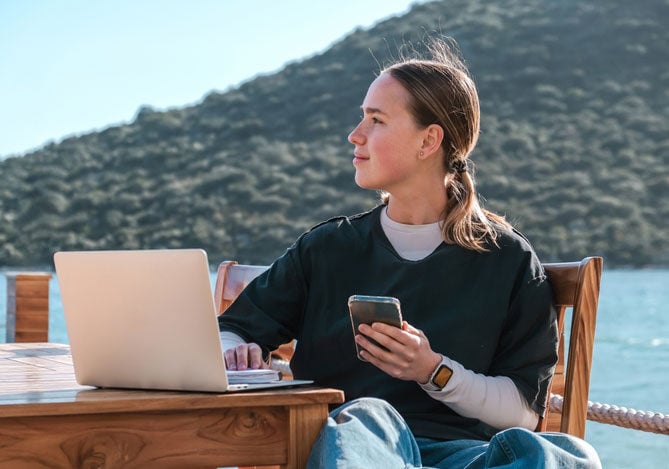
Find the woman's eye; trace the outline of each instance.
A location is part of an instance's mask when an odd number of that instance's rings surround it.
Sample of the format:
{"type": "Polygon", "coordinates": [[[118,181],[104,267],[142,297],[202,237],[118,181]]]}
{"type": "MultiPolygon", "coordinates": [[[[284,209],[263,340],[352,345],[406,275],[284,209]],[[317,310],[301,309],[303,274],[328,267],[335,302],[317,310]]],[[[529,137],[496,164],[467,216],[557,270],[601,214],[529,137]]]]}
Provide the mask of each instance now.
{"type": "Polygon", "coordinates": [[[382,123],[381,120],[375,117],[373,117],[372,120],[373,123],[377,124],[382,123]]]}

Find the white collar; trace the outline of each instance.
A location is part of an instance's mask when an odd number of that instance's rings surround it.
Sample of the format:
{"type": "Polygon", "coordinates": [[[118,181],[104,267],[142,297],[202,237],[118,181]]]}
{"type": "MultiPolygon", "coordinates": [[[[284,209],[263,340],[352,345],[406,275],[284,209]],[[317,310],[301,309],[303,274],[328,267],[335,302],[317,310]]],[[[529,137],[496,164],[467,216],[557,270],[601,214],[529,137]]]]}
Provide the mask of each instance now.
{"type": "Polygon", "coordinates": [[[423,259],[433,252],[441,243],[443,239],[439,222],[417,225],[402,224],[391,219],[387,213],[387,206],[381,212],[380,217],[381,225],[384,232],[393,247],[402,258],[415,261],[423,259]]]}

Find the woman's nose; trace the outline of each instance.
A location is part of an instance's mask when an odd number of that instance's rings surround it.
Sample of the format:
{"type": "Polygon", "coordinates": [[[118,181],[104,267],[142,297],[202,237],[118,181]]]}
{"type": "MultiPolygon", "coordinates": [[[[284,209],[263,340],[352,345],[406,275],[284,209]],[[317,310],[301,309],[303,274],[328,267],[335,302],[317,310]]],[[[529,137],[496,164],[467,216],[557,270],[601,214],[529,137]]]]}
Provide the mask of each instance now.
{"type": "Polygon", "coordinates": [[[362,144],[363,138],[362,134],[360,130],[360,124],[354,128],[350,133],[348,136],[348,141],[353,144],[356,145],[362,144]]]}

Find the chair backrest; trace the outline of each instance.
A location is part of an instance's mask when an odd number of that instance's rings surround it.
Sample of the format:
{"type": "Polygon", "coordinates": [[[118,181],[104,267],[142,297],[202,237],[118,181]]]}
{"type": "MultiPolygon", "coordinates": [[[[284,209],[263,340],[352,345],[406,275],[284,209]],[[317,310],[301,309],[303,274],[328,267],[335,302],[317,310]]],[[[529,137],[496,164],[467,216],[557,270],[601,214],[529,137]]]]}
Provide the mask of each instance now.
{"type": "Polygon", "coordinates": [[[549,393],[559,394],[564,397],[561,413],[549,410],[540,424],[539,431],[558,431],[584,438],[585,429],[596,320],[603,261],[601,257],[588,257],[579,262],[553,263],[543,264],[554,294],[554,304],[557,310],[560,339],[558,352],[559,356],[549,393]],[[571,324],[569,332],[569,347],[565,369],[565,314],[568,307],[572,307],[571,324]]]}
{"type": "Polygon", "coordinates": [[[269,268],[267,266],[239,264],[235,261],[224,261],[218,266],[217,277],[214,292],[214,297],[217,314],[222,314],[239,295],[244,288],[256,277],[269,268]]]}
{"type": "MultiPolygon", "coordinates": [[[[222,314],[232,303],[239,295],[244,288],[255,278],[263,272],[270,266],[238,264],[236,261],[224,261],[218,266],[217,276],[214,293],[214,297],[217,314],[222,314]]],[[[291,341],[290,343],[284,344],[272,352],[272,367],[281,370],[285,378],[292,377],[292,372],[289,366],[289,362],[294,351],[295,341],[291,341]]]]}
{"type": "MultiPolygon", "coordinates": [[[[562,413],[547,410],[547,416],[540,422],[539,431],[559,431],[582,437],[584,436],[592,359],[596,317],[603,261],[601,257],[588,257],[579,262],[553,263],[543,264],[554,293],[554,302],[558,315],[558,324],[560,336],[558,364],[550,388],[550,392],[564,396],[562,413]],[[572,307],[572,319],[569,334],[569,350],[565,368],[565,321],[566,309],[572,307]]],[[[223,313],[250,281],[268,268],[267,266],[244,265],[233,261],[225,261],[219,265],[215,291],[215,300],[218,314],[223,313]]],[[[281,347],[279,355],[284,359],[290,360],[292,348],[287,345],[281,347]]]]}

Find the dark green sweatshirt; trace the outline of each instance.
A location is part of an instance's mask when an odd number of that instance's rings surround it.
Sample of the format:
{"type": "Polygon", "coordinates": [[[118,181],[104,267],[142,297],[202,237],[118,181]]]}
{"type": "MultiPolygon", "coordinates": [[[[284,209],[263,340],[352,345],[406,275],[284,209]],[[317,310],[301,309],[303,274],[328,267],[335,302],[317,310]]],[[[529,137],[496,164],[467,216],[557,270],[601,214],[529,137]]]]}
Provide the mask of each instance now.
{"type": "Polygon", "coordinates": [[[416,436],[447,440],[465,438],[489,440],[497,431],[479,420],[463,417],[427,395],[417,383],[392,378],[369,363],[360,361],[356,356],[347,300],[352,294],[393,296],[400,299],[403,319],[426,334],[433,350],[461,363],[465,368],[491,376],[503,375],[511,378],[534,411],[543,414],[549,380],[557,359],[557,327],[551,301],[551,291],[540,263],[526,239],[514,231],[503,230],[497,246],[489,245],[489,251],[482,253],[443,243],[433,253],[418,262],[400,258],[380,227],[380,207],[355,216],[334,218],[305,232],[269,269],[250,284],[219,320],[220,329],[234,332],[247,341],[259,343],[267,352],[296,337],[297,345],[291,366],[296,378],[313,379],[318,385],[343,389],[348,401],[362,396],[386,399],[405,419],[416,436]]]}

